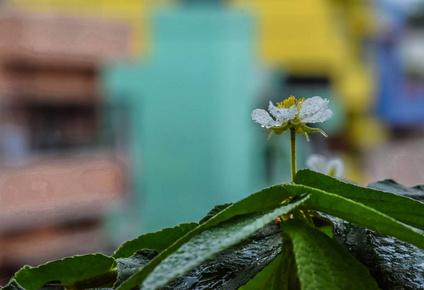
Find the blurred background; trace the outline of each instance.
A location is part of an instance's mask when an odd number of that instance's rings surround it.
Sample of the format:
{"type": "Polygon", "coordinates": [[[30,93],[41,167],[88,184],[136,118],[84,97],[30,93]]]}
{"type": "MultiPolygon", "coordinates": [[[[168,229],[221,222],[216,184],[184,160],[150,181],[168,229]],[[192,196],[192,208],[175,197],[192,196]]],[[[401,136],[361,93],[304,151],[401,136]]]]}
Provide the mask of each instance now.
{"type": "Polygon", "coordinates": [[[330,137],[313,134],[309,143],[298,135],[298,168],[304,168],[307,156],[314,153],[341,158],[345,165],[345,178],[361,184],[391,178],[408,186],[424,183],[424,0],[252,0],[204,1],[92,0],[2,0],[0,4],[0,285],[6,283],[16,270],[27,264],[32,266],[65,256],[95,252],[111,253],[124,241],[144,233],[200,219],[216,204],[236,201],[264,187],[290,180],[288,135],[275,136],[268,141],[260,126],[251,120],[250,113],[255,108],[266,108],[269,100],[276,102],[293,95],[299,98],[318,95],[328,99],[335,116],[320,126],[330,137]]]}

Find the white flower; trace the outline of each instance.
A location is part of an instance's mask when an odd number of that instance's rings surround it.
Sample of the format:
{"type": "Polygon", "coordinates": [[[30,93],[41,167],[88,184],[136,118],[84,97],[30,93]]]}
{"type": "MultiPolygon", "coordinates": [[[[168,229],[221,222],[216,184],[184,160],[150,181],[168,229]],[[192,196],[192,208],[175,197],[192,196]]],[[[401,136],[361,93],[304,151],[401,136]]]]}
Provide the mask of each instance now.
{"type": "Polygon", "coordinates": [[[268,129],[269,128],[281,126],[284,123],[294,119],[296,117],[297,111],[296,106],[292,106],[288,109],[284,108],[279,108],[273,105],[271,101],[269,103],[268,109],[271,114],[275,119],[275,121],[266,110],[260,109],[255,109],[251,114],[253,121],[259,123],[263,127],[268,129]]]}
{"type": "Polygon", "coordinates": [[[302,103],[300,107],[299,118],[302,123],[312,123],[323,122],[328,120],[332,117],[333,113],[328,107],[328,103],[329,101],[318,96],[314,96],[314,97],[307,99],[302,103]]]}
{"type": "Polygon", "coordinates": [[[289,98],[280,103],[278,102],[276,107],[270,100],[268,108],[269,113],[262,109],[255,109],[251,114],[253,121],[258,123],[267,130],[270,130],[271,132],[268,138],[274,133],[279,135],[289,129],[295,130],[298,134],[305,134],[308,141],[309,139],[307,133],[320,132],[325,136],[327,135],[322,130],[308,127],[304,124],[311,123],[324,122],[332,117],[332,111],[328,109],[328,100],[317,96],[305,100],[305,98],[297,99],[293,96],[290,96],[289,98]]]}
{"type": "Polygon", "coordinates": [[[336,178],[340,178],[343,176],[344,170],[344,165],[341,159],[338,158],[328,159],[322,155],[312,154],[307,159],[306,163],[308,168],[312,169],[313,170],[336,178]]]}

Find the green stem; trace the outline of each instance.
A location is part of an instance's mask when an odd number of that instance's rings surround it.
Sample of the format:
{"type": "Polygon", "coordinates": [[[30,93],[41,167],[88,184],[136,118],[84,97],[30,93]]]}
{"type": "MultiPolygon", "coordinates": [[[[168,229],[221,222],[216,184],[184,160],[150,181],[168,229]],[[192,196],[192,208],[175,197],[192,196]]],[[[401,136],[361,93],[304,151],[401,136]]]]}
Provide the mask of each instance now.
{"type": "Polygon", "coordinates": [[[296,133],[294,129],[290,129],[291,150],[291,172],[292,182],[294,182],[296,174],[296,133]]]}

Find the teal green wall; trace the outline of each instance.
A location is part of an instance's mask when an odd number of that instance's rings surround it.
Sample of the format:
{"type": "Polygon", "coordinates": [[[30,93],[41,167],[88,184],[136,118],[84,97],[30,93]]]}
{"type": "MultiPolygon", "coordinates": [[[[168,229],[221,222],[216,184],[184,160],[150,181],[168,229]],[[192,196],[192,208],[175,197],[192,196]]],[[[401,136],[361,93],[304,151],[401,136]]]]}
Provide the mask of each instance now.
{"type": "Polygon", "coordinates": [[[261,188],[264,184],[260,142],[255,141],[260,128],[251,121],[250,114],[255,105],[254,98],[258,93],[259,74],[255,60],[254,31],[253,19],[247,13],[222,9],[218,6],[200,6],[185,6],[159,11],[152,18],[153,48],[147,59],[135,63],[110,66],[104,72],[104,86],[111,103],[124,101],[130,109],[128,116],[131,121],[131,159],[134,172],[134,200],[142,232],[152,231],[199,219],[216,204],[235,201],[261,188]]]}
{"type": "MultiPolygon", "coordinates": [[[[267,108],[268,101],[281,101],[291,94],[301,97],[310,97],[317,94],[334,100],[328,88],[296,88],[282,85],[284,76],[267,74],[260,70],[260,63],[256,60],[255,25],[254,19],[249,13],[213,5],[196,5],[178,6],[159,11],[151,16],[151,34],[153,38],[151,51],[143,60],[106,66],[103,75],[103,87],[111,105],[127,108],[124,112],[129,128],[129,152],[132,176],[130,206],[113,216],[114,232],[124,231],[126,225],[136,233],[155,231],[184,222],[196,221],[203,217],[214,205],[236,201],[268,185],[290,181],[289,135],[275,136],[268,141],[260,126],[252,121],[250,114],[256,107],[267,108]]],[[[299,168],[303,168],[311,145],[325,147],[324,137],[319,134],[309,136],[318,142],[306,143],[304,136],[298,136],[297,156],[299,168]]],[[[336,115],[322,127],[328,134],[341,125],[340,116],[336,115]]],[[[331,105],[338,105],[332,101],[331,105]]]]}

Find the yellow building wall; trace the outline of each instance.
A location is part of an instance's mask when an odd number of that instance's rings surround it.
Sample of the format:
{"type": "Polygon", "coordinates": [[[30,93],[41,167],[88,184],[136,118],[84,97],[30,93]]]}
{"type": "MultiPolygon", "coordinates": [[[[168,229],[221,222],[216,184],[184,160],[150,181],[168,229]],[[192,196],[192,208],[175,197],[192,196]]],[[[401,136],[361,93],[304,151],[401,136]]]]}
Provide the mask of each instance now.
{"type": "Polygon", "coordinates": [[[364,111],[369,108],[370,101],[373,97],[373,77],[371,71],[360,59],[360,49],[362,36],[372,30],[368,12],[361,3],[361,1],[311,0],[298,0],[294,1],[282,0],[232,0],[232,5],[240,9],[249,8],[258,17],[258,48],[260,56],[265,62],[274,67],[280,66],[291,74],[304,75],[327,75],[333,82],[334,88],[350,112],[364,111]]]}

